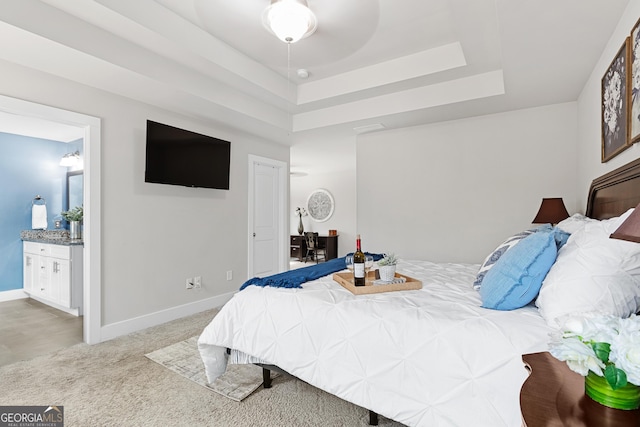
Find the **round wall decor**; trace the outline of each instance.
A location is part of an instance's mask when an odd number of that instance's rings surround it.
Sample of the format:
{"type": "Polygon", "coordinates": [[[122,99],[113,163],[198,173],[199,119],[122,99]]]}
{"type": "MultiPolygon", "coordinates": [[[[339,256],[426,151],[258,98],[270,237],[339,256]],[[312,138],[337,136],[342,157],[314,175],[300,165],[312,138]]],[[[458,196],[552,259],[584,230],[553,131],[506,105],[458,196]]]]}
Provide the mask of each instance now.
{"type": "Polygon", "coordinates": [[[332,196],[326,189],[317,189],[310,194],[307,201],[307,210],[312,219],[318,222],[323,222],[327,220],[332,216],[334,209],[334,201],[332,196]]]}

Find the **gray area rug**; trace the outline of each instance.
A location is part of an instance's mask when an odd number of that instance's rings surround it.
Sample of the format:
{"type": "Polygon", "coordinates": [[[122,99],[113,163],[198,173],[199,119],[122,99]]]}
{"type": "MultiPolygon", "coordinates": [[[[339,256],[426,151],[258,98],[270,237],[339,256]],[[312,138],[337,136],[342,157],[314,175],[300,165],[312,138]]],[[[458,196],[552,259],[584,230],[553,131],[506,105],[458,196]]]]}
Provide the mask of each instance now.
{"type": "MultiPolygon", "coordinates": [[[[206,377],[204,367],[197,346],[198,335],[188,339],[144,355],[149,359],[198,384],[235,401],[242,401],[263,384],[262,369],[256,365],[244,364],[229,364],[225,374],[216,379],[213,384],[209,384],[206,377]]],[[[274,379],[277,373],[272,373],[274,379]]]]}

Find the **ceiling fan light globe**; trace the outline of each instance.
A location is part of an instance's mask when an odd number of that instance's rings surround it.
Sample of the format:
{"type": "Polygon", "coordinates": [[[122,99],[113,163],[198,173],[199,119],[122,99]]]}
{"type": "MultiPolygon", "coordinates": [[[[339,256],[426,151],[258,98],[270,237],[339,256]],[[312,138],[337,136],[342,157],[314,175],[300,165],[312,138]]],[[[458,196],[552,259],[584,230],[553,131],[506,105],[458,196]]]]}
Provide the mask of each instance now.
{"type": "Polygon", "coordinates": [[[280,39],[286,43],[294,43],[305,37],[311,35],[317,27],[317,20],[314,14],[307,6],[305,0],[273,0],[270,5],[265,11],[263,15],[263,22],[264,26],[280,39]]]}

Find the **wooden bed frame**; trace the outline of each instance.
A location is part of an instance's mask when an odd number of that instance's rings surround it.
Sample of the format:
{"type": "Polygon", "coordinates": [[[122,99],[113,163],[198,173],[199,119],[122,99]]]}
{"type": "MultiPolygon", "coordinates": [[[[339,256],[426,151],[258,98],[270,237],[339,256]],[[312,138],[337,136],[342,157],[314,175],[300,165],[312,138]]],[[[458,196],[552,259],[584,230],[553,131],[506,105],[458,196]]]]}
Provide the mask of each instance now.
{"type": "Polygon", "coordinates": [[[597,219],[606,219],[620,215],[629,209],[637,206],[640,202],[640,159],[637,159],[610,172],[593,180],[589,190],[586,212],[586,216],[597,219]]]}
{"type": "MultiPolygon", "coordinates": [[[[523,355],[523,360],[531,374],[521,389],[520,402],[523,419],[523,426],[538,427],[553,425],[562,425],[567,421],[573,426],[601,425],[606,426],[637,426],[639,417],[638,411],[602,410],[609,409],[594,403],[591,399],[584,400],[584,379],[570,370],[565,363],[560,362],[545,352],[523,355]]],[[[618,216],[640,204],[640,158],[593,180],[589,190],[586,216],[597,219],[606,219],[618,216]]]]}
{"type": "MultiPolygon", "coordinates": [[[[586,216],[600,220],[615,217],[640,204],[640,159],[638,159],[593,180],[589,190],[586,212],[586,216]]],[[[272,387],[271,371],[279,372],[286,375],[292,375],[274,365],[258,364],[263,370],[263,385],[265,389],[272,387]]],[[[369,409],[369,425],[378,425],[378,414],[369,409]]]]}

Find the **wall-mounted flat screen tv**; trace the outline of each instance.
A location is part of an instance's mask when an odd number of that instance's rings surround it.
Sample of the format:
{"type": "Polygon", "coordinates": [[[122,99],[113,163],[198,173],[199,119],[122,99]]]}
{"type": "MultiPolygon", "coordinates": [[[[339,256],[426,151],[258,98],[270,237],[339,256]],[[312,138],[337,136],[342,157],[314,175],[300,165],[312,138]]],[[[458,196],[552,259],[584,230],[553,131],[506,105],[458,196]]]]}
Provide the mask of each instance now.
{"type": "Polygon", "coordinates": [[[230,142],[167,125],[147,120],[146,139],[146,159],[145,182],[229,190],[230,159],[230,142]]]}

